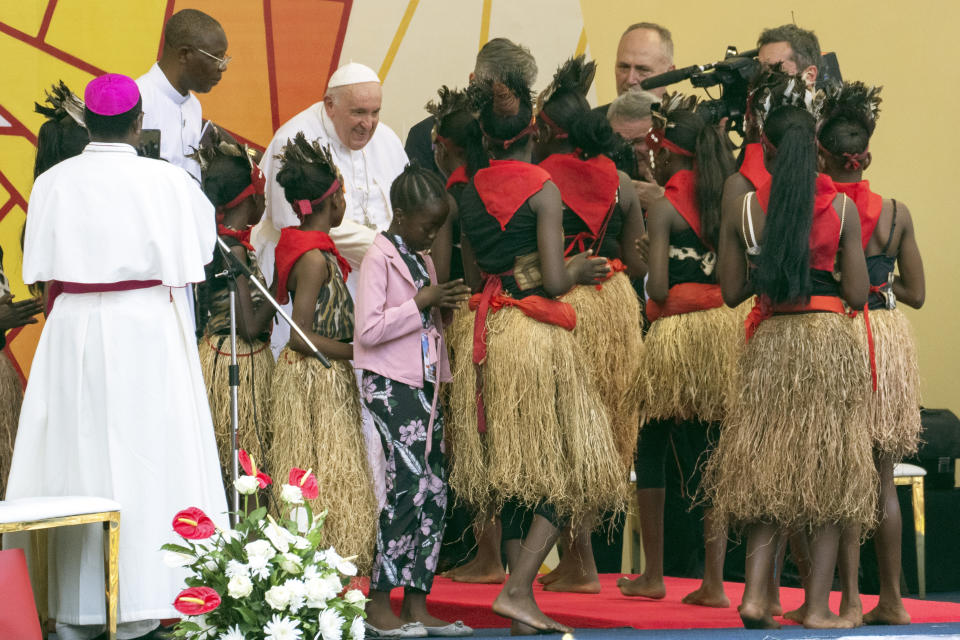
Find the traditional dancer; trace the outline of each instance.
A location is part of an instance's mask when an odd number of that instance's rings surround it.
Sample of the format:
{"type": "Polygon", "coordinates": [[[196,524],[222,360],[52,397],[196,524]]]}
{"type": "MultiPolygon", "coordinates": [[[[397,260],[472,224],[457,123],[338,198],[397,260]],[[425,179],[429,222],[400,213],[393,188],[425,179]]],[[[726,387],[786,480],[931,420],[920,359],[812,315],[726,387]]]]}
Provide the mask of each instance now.
{"type": "MultiPolygon", "coordinates": [[[[723,304],[715,270],[723,183],[733,170],[732,154],[718,130],[695,113],[696,97],[665,96],[659,108],[654,110],[654,124],[646,142],[654,154],[654,173],[666,194],[647,211],[650,242],[647,313],[652,323],[645,342],[646,350],[642,380],[644,412],[647,419],[638,444],[636,472],[646,570],[634,580],[623,578],[618,584],[625,595],[664,598],[663,553],[664,464],[672,427],[684,421],[693,422],[682,427],[706,430],[709,441],[725,418],[731,378],[740,336],[736,314],[723,304]]],[[[730,606],[723,589],[723,563],[726,546],[726,529],[716,527],[711,508],[704,511],[705,566],[702,586],[684,598],[685,603],[719,607],[730,606]]]]}
{"type": "MultiPolygon", "coordinates": [[[[245,145],[241,146],[221,136],[218,128],[213,127],[207,142],[194,154],[201,166],[203,189],[216,208],[217,233],[229,247],[232,254],[245,263],[265,286],[266,282],[260,271],[250,239],[251,228],[263,215],[265,178],[245,145]]],[[[268,345],[274,308],[245,277],[236,276],[236,313],[237,357],[240,373],[238,391],[238,446],[262,463],[269,446],[268,420],[270,384],[274,361],[268,345]]],[[[225,485],[231,482],[234,451],[231,414],[231,397],[228,370],[231,361],[229,289],[227,279],[234,275],[218,275],[230,268],[218,250],[208,270],[207,282],[197,288],[200,324],[203,334],[199,346],[201,362],[216,433],[225,485]]]]}
{"type": "MultiPolygon", "coordinates": [[[[587,63],[583,55],[562,64],[551,83],[539,97],[537,157],[544,158],[538,165],[547,171],[560,192],[564,207],[565,256],[589,249],[609,261],[610,277],[604,284],[576,286],[562,298],[576,310],[577,325],[574,331],[610,420],[624,478],[628,477],[636,445],[639,422],[638,377],[643,356],[639,299],[627,276],[642,277],[647,269],[637,249],[637,241],[644,232],[643,214],[630,178],[618,170],[606,155],[615,149],[617,138],[604,115],[592,112],[586,97],[597,67],[594,62],[587,63]]],[[[575,525],[570,538],[564,536],[561,542],[563,554],[556,569],[540,579],[546,590],[596,593],[601,589],[591,543],[595,514],[586,521],[575,525]]]]}
{"type": "Polygon", "coordinates": [[[485,276],[483,292],[470,302],[476,313],[472,361],[457,357],[452,401],[451,440],[454,448],[451,480],[462,499],[479,506],[501,505],[508,499],[537,510],[525,539],[513,546],[510,577],[493,605],[494,611],[514,621],[514,631],[570,631],[538,610],[531,586],[540,566],[558,536],[558,528],[570,520],[578,521],[588,513],[624,509],[624,483],[618,465],[609,464],[618,457],[604,408],[581,364],[583,357],[571,332],[577,322],[571,305],[551,298],[564,294],[576,283],[595,283],[607,277],[606,261],[583,252],[564,265],[561,196],[545,171],[529,164],[534,126],[530,90],[519,75],[511,72],[504,82],[485,81],[471,87],[484,137],[468,146],[468,171],[471,181],[462,195],[460,212],[465,256],[474,256],[485,276]]]}
{"type": "MultiPolygon", "coordinates": [[[[853,82],[831,91],[824,102],[818,138],[824,172],[833,179],[837,190],[848,195],[856,203],[861,222],[861,237],[870,279],[869,318],[876,357],[877,388],[869,407],[869,425],[873,433],[874,459],[881,479],[875,543],[880,574],[880,597],[876,608],[862,617],[867,624],[908,624],[911,618],[903,606],[900,593],[901,514],[892,475],[895,462],[916,452],[920,430],[920,390],[916,346],[908,320],[897,307],[897,301],[918,309],[924,303],[925,289],[923,266],[909,210],[902,202],[884,198],[872,192],[868,181],[861,179],[872,160],[869,142],[875,128],[880,103],[879,88],[853,82]]],[[[840,611],[856,623],[862,621],[857,578],[861,532],[857,526],[843,531],[839,564],[843,595],[840,611]]]]}
{"type": "Polygon", "coordinates": [[[392,183],[390,198],[394,208],[391,226],[376,238],[361,264],[354,344],[355,366],[363,371],[361,385],[363,402],[372,415],[386,455],[387,501],[380,514],[366,620],[374,635],[398,631],[401,637],[416,635],[463,636],[473,632],[461,622],[451,624],[428,614],[425,597],[430,592],[443,538],[447,493],[443,436],[444,418],[439,398],[440,383],[452,380],[443,335],[442,313],[446,315],[469,297],[469,290],[460,279],[439,285],[431,257],[423,252],[430,249],[450,210],[450,201],[441,178],[429,170],[411,164],[392,183]],[[400,618],[390,608],[390,590],[403,586],[405,592],[400,618]]]}
{"type": "MultiPolygon", "coordinates": [[[[119,638],[132,638],[151,632],[160,619],[178,617],[171,603],[182,586],[187,572],[166,567],[158,550],[175,536],[169,527],[170,516],[188,504],[202,508],[220,527],[227,527],[225,495],[218,471],[216,447],[195,341],[190,329],[185,284],[203,280],[203,265],[211,259],[215,239],[214,208],[188,174],[169,164],[135,155],[142,120],[138,86],[128,77],[109,73],[90,82],[86,88],[84,121],[92,139],[81,155],[64,161],[40,175],[33,186],[27,218],[23,272],[25,283],[58,281],[62,292],[54,301],[40,338],[24,400],[6,498],[84,494],[111,498],[121,504],[124,518],[120,533],[119,638]]],[[[57,637],[86,640],[101,632],[105,621],[102,526],[62,527],[51,534],[51,551],[57,566],[57,586],[51,594],[51,615],[57,619],[57,637]]]]}
{"type": "Polygon", "coordinates": [[[272,436],[268,460],[271,469],[309,466],[317,476],[321,494],[311,503],[316,510],[326,509],[325,544],[333,545],[342,555],[357,555],[358,568],[369,568],[377,530],[377,507],[361,424],[359,389],[351,362],[353,357],[354,305],[344,281],[351,271],[327,232],[341,222],[345,209],[341,178],[328,150],[299,133],[283,147],[277,159],[283,164],[276,176],[286,199],[301,222],[300,226],[283,228],[276,250],[276,287],[278,300],[285,304],[293,297],[293,318],[316,347],[331,360],[332,368],[325,368],[298,335],[292,333],[276,364],[271,389],[270,429],[272,436]]]}
{"type": "Polygon", "coordinates": [[[46,93],[45,102],[48,106],[34,103],[35,111],[47,118],[38,131],[37,140],[37,151],[34,167],[34,179],[51,167],[63,160],[80,154],[89,142],[89,135],[84,125],[84,102],[75,95],[61,80],[46,93]]]}
{"type": "Polygon", "coordinates": [[[814,117],[802,106],[780,106],[771,112],[765,123],[765,160],[772,173],[772,181],[744,199],[741,214],[722,219],[719,276],[725,302],[733,307],[755,292],[759,297],[747,323],[747,342],[740,355],[731,410],[716,449],[707,464],[705,484],[720,521],[747,527],[746,588],[739,612],[746,628],[776,628],[769,609],[769,588],[779,531],[805,530],[809,535],[812,567],[805,584],[804,626],[850,628],[852,623],[833,614],[828,605],[841,526],[851,524],[869,525],[875,517],[876,481],[865,424],[869,387],[867,358],[845,305],[858,310],[866,302],[868,283],[855,204],[837,192],[828,176],[818,175],[814,117]],[[748,275],[744,253],[758,266],[748,275]],[[834,276],[835,265],[840,267],[839,282],[834,276]]]}

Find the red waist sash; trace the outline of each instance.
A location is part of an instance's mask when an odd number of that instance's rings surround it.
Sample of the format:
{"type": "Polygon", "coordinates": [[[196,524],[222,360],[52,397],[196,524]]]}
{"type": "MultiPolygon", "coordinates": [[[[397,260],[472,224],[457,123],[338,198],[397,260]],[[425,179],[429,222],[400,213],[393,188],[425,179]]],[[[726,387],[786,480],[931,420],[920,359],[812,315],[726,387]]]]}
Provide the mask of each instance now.
{"type": "MultiPolygon", "coordinates": [[[[756,296],[753,309],[752,308],[745,321],[746,342],[750,340],[762,322],[777,314],[783,314],[807,312],[829,312],[842,314],[854,319],[860,313],[855,310],[848,310],[844,303],[838,296],[811,296],[809,303],[801,303],[772,305],[766,297],[756,296]]],[[[864,304],[863,314],[867,336],[873,392],[877,390],[877,374],[874,343],[869,318],[868,306],[864,304]]]]}
{"type": "Polygon", "coordinates": [[[510,273],[496,275],[484,274],[485,280],[482,292],[472,296],[469,302],[470,310],[476,310],[473,340],[473,361],[477,368],[477,394],[478,432],[486,433],[486,422],[482,391],[482,367],[487,357],[487,332],[486,321],[488,313],[498,311],[506,307],[515,307],[529,317],[540,322],[551,324],[572,331],[576,325],[576,313],[572,306],[567,303],[535,295],[519,299],[502,294],[503,286],[499,276],[510,273]]]}
{"type": "Polygon", "coordinates": [[[651,299],[647,301],[646,308],[647,317],[652,322],[659,318],[712,309],[723,306],[723,301],[719,285],[700,283],[680,283],[670,288],[667,299],[662,305],[651,299]]]}
{"type": "Polygon", "coordinates": [[[148,288],[161,285],[162,280],[130,280],[111,283],[83,283],[60,281],[50,281],[47,297],[47,315],[52,309],[56,298],[62,293],[76,294],[127,291],[148,288]]]}

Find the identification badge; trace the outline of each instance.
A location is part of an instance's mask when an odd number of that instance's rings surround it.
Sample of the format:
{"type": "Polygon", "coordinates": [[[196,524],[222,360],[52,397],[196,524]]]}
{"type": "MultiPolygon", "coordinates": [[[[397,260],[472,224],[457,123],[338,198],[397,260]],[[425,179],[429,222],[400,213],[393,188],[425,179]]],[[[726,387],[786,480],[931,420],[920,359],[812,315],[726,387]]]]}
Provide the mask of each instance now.
{"type": "Polygon", "coordinates": [[[421,340],[422,358],[424,374],[424,381],[434,384],[437,384],[437,364],[431,356],[431,351],[430,338],[427,333],[421,333],[421,340]]]}

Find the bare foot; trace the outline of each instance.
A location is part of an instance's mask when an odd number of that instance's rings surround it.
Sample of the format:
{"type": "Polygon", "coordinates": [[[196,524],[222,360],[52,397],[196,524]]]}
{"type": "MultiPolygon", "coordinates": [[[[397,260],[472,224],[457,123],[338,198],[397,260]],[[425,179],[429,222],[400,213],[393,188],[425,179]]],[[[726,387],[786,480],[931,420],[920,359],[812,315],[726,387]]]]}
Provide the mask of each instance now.
{"type": "Polygon", "coordinates": [[[566,566],[562,560],[561,560],[559,564],[551,571],[538,577],[537,580],[540,584],[548,585],[554,582],[565,580],[572,578],[576,572],[570,567],[566,566]]]}
{"type": "Polygon", "coordinates": [[[783,609],[781,603],[779,601],[768,604],[768,613],[774,617],[783,615],[783,609]]]}
{"type": "Polygon", "coordinates": [[[798,624],[803,624],[804,619],[806,616],[806,603],[796,609],[786,612],[782,614],[785,619],[789,620],[798,624]]]}
{"type": "Polygon", "coordinates": [[[720,608],[726,608],[730,606],[730,602],[722,587],[716,588],[711,588],[701,585],[701,587],[683,597],[682,602],[686,604],[720,608]]]}
{"type": "Polygon", "coordinates": [[[829,611],[825,615],[808,613],[803,620],[803,626],[807,628],[822,629],[846,629],[853,628],[854,624],[849,620],[841,617],[829,611]]]}
{"type": "Polygon", "coordinates": [[[850,621],[855,628],[863,625],[863,616],[862,605],[859,596],[848,603],[845,599],[841,599],[839,611],[839,616],[844,619],[850,621]]]}
{"type": "Polygon", "coordinates": [[[863,622],[868,625],[906,625],[911,623],[911,617],[900,601],[897,606],[890,606],[883,604],[879,604],[872,610],[867,613],[863,616],[863,622]]]}
{"type": "Polygon", "coordinates": [[[744,602],[738,607],[738,611],[745,628],[750,629],[778,629],[782,626],[774,620],[765,607],[757,604],[744,602]]]}
{"type": "Polygon", "coordinates": [[[538,629],[514,620],[511,624],[510,633],[511,636],[536,635],[542,633],[538,629]]]}
{"type": "Polygon", "coordinates": [[[571,633],[573,629],[554,620],[545,615],[538,607],[534,599],[531,591],[511,589],[505,586],[492,604],[493,611],[499,615],[533,628],[542,633],[571,633]]]}
{"type": "Polygon", "coordinates": [[[561,592],[591,594],[596,594],[601,592],[601,584],[598,577],[595,575],[591,577],[583,576],[563,576],[549,583],[544,582],[544,591],[561,592]]]}
{"type": "Polygon", "coordinates": [[[617,585],[623,595],[630,596],[638,596],[656,599],[660,599],[664,598],[666,594],[665,585],[662,579],[650,579],[642,575],[632,580],[625,577],[618,579],[617,585]]]}
{"type": "Polygon", "coordinates": [[[501,584],[506,580],[506,576],[503,566],[498,562],[489,562],[480,561],[476,558],[465,564],[443,573],[442,576],[458,582],[482,584],[501,584]]]}

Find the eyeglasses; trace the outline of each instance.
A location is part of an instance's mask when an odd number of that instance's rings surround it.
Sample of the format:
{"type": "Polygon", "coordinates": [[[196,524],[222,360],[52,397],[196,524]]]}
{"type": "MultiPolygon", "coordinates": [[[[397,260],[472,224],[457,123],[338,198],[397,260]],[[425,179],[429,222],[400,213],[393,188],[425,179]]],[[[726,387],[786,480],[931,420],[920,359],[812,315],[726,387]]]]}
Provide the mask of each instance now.
{"type": "Polygon", "coordinates": [[[194,47],[197,51],[217,61],[218,65],[218,70],[222,72],[226,70],[230,61],[232,60],[232,56],[226,56],[222,59],[202,49],[194,47]]]}

